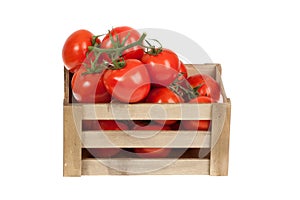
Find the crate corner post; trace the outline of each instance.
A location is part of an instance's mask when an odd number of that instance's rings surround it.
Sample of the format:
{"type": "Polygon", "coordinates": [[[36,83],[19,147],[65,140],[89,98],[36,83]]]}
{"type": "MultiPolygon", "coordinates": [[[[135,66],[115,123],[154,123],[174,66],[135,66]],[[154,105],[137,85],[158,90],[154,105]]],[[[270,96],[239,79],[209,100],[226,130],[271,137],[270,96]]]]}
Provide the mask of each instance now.
{"type": "Polygon", "coordinates": [[[81,176],[81,149],[82,147],[80,135],[81,125],[81,110],[82,110],[81,106],[68,105],[64,105],[63,116],[63,120],[64,125],[63,132],[63,176],[66,177],[70,177],[72,176],[77,177],[81,176]]]}
{"type": "Polygon", "coordinates": [[[213,104],[212,115],[213,120],[212,127],[211,147],[210,170],[210,176],[228,176],[229,151],[230,129],[231,106],[230,99],[227,99],[227,102],[220,104],[213,104]]]}

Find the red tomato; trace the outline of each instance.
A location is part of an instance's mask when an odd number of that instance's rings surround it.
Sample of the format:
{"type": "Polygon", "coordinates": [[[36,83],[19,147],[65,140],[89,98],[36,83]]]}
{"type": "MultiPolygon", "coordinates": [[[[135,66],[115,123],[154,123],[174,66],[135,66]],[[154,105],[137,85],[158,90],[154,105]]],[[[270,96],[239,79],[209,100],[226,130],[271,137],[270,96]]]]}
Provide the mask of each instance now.
{"type": "Polygon", "coordinates": [[[178,80],[182,80],[187,79],[188,75],[186,67],[183,63],[184,62],[180,61],[179,69],[179,73],[181,74],[179,78],[178,79],[178,80]]]}
{"type": "Polygon", "coordinates": [[[198,90],[199,96],[207,96],[212,98],[217,101],[220,97],[220,89],[219,85],[211,76],[203,74],[199,74],[191,76],[187,79],[187,80],[192,87],[192,88],[199,87],[198,90]]]}
{"type": "MultiPolygon", "coordinates": [[[[184,129],[189,130],[198,130],[207,131],[209,129],[210,125],[210,120],[183,120],[180,122],[182,122],[184,129]]],[[[212,98],[205,96],[198,96],[198,97],[193,99],[188,102],[190,103],[211,103],[215,102],[212,98]]]]}
{"type": "Polygon", "coordinates": [[[71,83],[72,91],[74,97],[78,102],[87,103],[106,103],[110,102],[111,98],[111,96],[107,91],[104,85],[103,80],[103,73],[84,74],[82,73],[86,72],[86,67],[82,67],[73,75],[71,83]]]}
{"type": "Polygon", "coordinates": [[[142,57],[141,61],[146,64],[147,69],[149,73],[151,79],[151,83],[155,86],[163,86],[167,87],[170,84],[177,78],[179,71],[179,61],[178,57],[173,51],[166,49],[162,49],[162,51],[156,55],[151,55],[147,53],[142,57]]]}
{"type": "MultiPolygon", "coordinates": [[[[140,36],[139,32],[134,29],[130,27],[124,26],[120,26],[122,27],[117,27],[112,29],[103,39],[101,46],[101,48],[115,48],[112,43],[110,39],[110,33],[112,36],[114,41],[118,43],[118,45],[122,44],[122,43],[128,35],[129,35],[127,40],[124,45],[126,46],[132,43],[137,41],[140,37],[140,36]]],[[[122,55],[125,59],[139,59],[143,56],[144,52],[143,48],[139,46],[135,46],[131,48],[124,51],[122,55]]],[[[115,46],[118,47],[120,46],[115,46]]]]}
{"type": "Polygon", "coordinates": [[[181,121],[179,120],[175,123],[170,125],[171,130],[177,130],[181,129],[181,121]]]}
{"type": "Polygon", "coordinates": [[[118,148],[87,148],[87,149],[93,157],[98,158],[108,158],[113,156],[119,153],[120,151],[120,149],[118,148]]]}
{"type": "Polygon", "coordinates": [[[148,95],[146,99],[146,102],[149,103],[179,103],[183,102],[183,99],[176,94],[172,91],[169,89],[165,87],[161,87],[159,88],[155,88],[151,89],[151,90],[148,95]]]}
{"type": "Polygon", "coordinates": [[[143,158],[160,158],[167,157],[171,151],[171,149],[169,148],[135,148],[134,151],[137,155],[143,158]]]}
{"type": "Polygon", "coordinates": [[[135,130],[170,130],[172,129],[168,126],[164,126],[159,124],[148,124],[150,125],[141,126],[137,125],[132,129],[135,130]]]}
{"type": "MultiPolygon", "coordinates": [[[[64,64],[67,70],[68,70],[73,73],[79,69],[86,57],[86,55],[88,51],[88,46],[92,45],[93,34],[87,30],[85,30],[81,29],[71,34],[67,39],[64,44],[62,52],[62,56],[64,64]]],[[[96,42],[100,44],[100,40],[98,38],[96,42]]]]}
{"type": "Polygon", "coordinates": [[[133,103],[138,102],[144,99],[148,95],[150,88],[150,78],[147,70],[144,64],[138,60],[134,59],[125,60],[125,67],[118,69],[105,69],[103,77],[104,84],[108,92],[115,98],[122,102],[129,103],[133,103]]]}
{"type": "MultiPolygon", "coordinates": [[[[146,99],[146,103],[179,103],[183,102],[183,99],[169,89],[165,87],[161,87],[159,88],[155,88],[150,91],[148,96],[146,99]]],[[[177,122],[177,120],[157,120],[155,121],[161,124],[169,125],[173,124],[177,122]]]]}
{"type": "Polygon", "coordinates": [[[119,121],[109,120],[100,120],[98,121],[99,123],[100,129],[105,130],[128,130],[128,126],[126,124],[119,121]]]}

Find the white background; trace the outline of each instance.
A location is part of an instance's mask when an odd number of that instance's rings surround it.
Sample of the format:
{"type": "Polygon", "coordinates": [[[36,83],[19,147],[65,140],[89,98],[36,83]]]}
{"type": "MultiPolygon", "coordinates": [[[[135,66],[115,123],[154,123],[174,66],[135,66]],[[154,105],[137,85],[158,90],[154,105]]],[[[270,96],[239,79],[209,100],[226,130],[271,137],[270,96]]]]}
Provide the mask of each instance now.
{"type": "Polygon", "coordinates": [[[232,1],[164,1],[74,1],[23,1],[12,0],[0,2],[1,29],[0,33],[1,63],[0,87],[1,117],[1,151],[0,178],[1,186],[0,199],[52,199],[56,198],[71,199],[221,199],[269,199],[277,197],[281,199],[299,199],[300,166],[299,161],[299,72],[300,35],[299,24],[300,13],[297,1],[286,0],[282,1],[232,1]],[[137,28],[166,28],[183,34],[195,41],[206,51],[214,62],[223,64],[223,79],[228,96],[232,99],[232,114],[229,177],[192,176],[116,176],[69,178],[62,178],[62,110],[63,88],[63,65],[61,57],[61,51],[65,38],[77,29],[84,28],[96,33],[102,33],[118,25],[127,25],[137,28]]]}

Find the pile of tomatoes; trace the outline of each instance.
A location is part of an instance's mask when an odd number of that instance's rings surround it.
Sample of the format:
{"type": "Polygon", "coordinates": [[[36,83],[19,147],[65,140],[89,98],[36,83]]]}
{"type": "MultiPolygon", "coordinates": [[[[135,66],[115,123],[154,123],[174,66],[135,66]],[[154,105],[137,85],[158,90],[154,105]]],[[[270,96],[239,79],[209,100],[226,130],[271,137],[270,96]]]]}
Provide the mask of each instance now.
{"type": "MultiPolygon", "coordinates": [[[[103,35],[95,35],[87,30],[80,30],[76,31],[69,36],[65,42],[62,52],[62,56],[65,67],[69,72],[73,74],[71,82],[72,93],[75,100],[81,103],[108,103],[112,102],[129,103],[209,103],[217,102],[220,97],[220,88],[217,82],[211,77],[204,74],[200,74],[189,76],[186,67],[179,58],[176,53],[169,49],[163,48],[161,44],[156,40],[145,40],[146,33],[141,34],[136,30],[130,27],[123,26],[114,28],[103,35]],[[158,47],[151,43],[159,44],[158,47]]],[[[128,129],[141,130],[176,130],[180,129],[191,130],[208,130],[210,125],[210,120],[183,120],[181,123],[175,120],[159,120],[151,122],[118,122],[107,120],[84,124],[88,129],[116,130],[124,130],[128,129]]],[[[154,148],[150,149],[142,148],[138,148],[135,152],[139,154],[147,152],[143,155],[159,155],[164,156],[168,154],[169,149],[160,149],[154,148]],[[157,154],[153,152],[163,152],[157,154]]]]}

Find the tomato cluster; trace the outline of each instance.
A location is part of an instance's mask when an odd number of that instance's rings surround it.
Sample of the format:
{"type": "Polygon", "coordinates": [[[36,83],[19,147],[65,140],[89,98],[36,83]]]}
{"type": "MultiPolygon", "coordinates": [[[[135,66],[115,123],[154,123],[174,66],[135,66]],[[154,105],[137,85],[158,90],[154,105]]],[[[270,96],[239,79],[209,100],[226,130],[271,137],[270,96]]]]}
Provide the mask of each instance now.
{"type": "MultiPolygon", "coordinates": [[[[108,103],[112,102],[133,103],[213,103],[219,100],[220,96],[220,88],[217,82],[211,77],[205,74],[189,75],[185,66],[176,53],[169,49],[163,48],[160,43],[156,40],[161,45],[157,47],[153,45],[145,39],[146,33],[141,34],[136,30],[127,26],[123,26],[114,28],[104,35],[103,39],[87,30],[80,30],[76,31],[69,36],[65,42],[62,52],[62,56],[65,68],[73,74],[71,82],[72,93],[75,100],[81,103],[108,103]]],[[[210,126],[210,120],[183,120],[180,122],[176,120],[157,120],[150,123],[133,121],[125,123],[107,120],[83,124],[83,128],[89,129],[116,130],[132,129],[135,130],[176,130],[180,129],[191,130],[208,130],[210,126]]],[[[151,151],[154,156],[166,156],[171,149],[145,148],[139,148],[134,151],[138,154],[145,155],[152,157],[151,151]]],[[[108,155],[112,155],[106,152],[101,154],[108,155]]]]}

